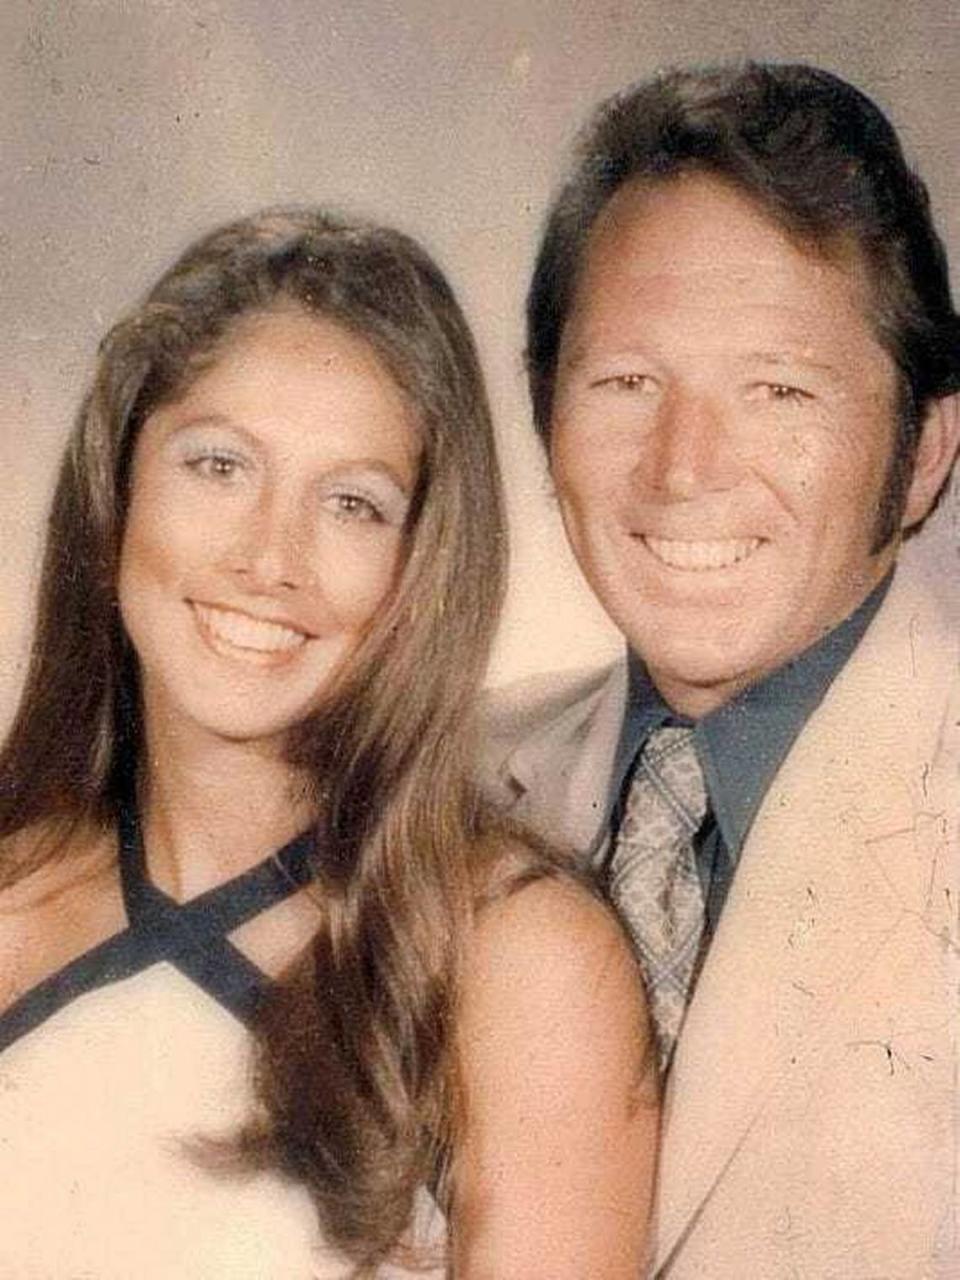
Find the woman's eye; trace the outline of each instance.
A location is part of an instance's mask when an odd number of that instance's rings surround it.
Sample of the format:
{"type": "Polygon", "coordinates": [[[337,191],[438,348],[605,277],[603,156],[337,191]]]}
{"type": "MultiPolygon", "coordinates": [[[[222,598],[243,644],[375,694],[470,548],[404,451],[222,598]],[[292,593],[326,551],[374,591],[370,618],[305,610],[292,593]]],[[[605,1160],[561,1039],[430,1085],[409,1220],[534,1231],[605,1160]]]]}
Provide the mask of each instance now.
{"type": "Polygon", "coordinates": [[[238,457],[229,453],[210,452],[187,459],[186,465],[192,472],[203,477],[215,480],[225,481],[233,479],[243,467],[243,461],[238,457]]]}

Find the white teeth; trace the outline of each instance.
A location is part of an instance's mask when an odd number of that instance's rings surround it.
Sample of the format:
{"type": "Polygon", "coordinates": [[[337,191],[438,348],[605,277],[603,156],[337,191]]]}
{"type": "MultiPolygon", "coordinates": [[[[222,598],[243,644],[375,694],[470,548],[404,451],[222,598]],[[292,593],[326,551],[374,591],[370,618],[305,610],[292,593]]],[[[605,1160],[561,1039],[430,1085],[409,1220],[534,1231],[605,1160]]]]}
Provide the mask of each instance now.
{"type": "Polygon", "coordinates": [[[671,567],[687,570],[701,571],[728,567],[743,560],[752,554],[760,545],[760,538],[713,540],[685,541],[644,536],[643,540],[647,548],[658,560],[671,567]]]}
{"type": "Polygon", "coordinates": [[[256,619],[242,613],[195,603],[194,607],[201,623],[216,639],[238,648],[263,652],[293,651],[305,643],[306,635],[278,623],[256,619]]]}

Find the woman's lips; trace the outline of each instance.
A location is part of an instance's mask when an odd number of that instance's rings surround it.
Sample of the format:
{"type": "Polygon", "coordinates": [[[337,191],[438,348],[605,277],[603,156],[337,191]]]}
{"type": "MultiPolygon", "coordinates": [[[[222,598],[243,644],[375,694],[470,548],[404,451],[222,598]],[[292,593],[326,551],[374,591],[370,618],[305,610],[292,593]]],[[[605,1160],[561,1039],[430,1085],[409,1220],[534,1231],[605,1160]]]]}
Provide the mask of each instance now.
{"type": "Polygon", "coordinates": [[[205,636],[219,645],[251,655],[268,655],[292,653],[301,648],[309,638],[304,632],[275,621],[257,618],[247,613],[224,607],[198,603],[193,601],[193,608],[200,627],[205,636]]]}

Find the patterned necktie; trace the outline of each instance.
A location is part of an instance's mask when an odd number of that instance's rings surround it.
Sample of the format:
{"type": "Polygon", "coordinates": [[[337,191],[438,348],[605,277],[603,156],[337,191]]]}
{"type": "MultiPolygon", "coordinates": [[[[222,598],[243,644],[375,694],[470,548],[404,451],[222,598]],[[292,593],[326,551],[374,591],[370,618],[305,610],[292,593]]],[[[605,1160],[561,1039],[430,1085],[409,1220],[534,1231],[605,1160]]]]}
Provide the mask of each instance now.
{"type": "Polygon", "coordinates": [[[705,919],[704,903],[693,842],[707,811],[706,787],[694,747],[692,728],[669,726],[653,731],[643,748],[630,784],[623,817],[608,867],[610,897],[632,934],[640,956],[656,1035],[661,1072],[667,1070],[685,1010],[697,966],[705,919]]]}

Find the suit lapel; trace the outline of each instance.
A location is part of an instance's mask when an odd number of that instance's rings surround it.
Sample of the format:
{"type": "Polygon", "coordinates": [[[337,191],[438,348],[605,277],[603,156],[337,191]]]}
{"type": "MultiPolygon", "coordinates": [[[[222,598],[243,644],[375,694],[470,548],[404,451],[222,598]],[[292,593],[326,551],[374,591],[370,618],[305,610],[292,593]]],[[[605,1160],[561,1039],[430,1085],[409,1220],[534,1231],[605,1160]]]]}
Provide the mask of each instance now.
{"type": "Polygon", "coordinates": [[[903,895],[893,890],[885,864],[894,863],[920,899],[925,869],[914,856],[910,825],[920,804],[919,787],[924,761],[933,756],[936,730],[929,713],[951,677],[936,627],[907,589],[894,587],[887,604],[797,741],[768,794],[748,840],[680,1038],[666,1098],[658,1210],[658,1269],[667,1264],[774,1091],[787,1085],[816,1052],[837,1007],[903,914],[903,895]]]}
{"type": "Polygon", "coordinates": [[[579,858],[597,857],[605,835],[610,779],[624,713],[627,690],[627,670],[625,661],[615,664],[601,684],[570,705],[521,743],[507,758],[502,769],[517,798],[513,813],[559,847],[569,850],[579,858]]]}

